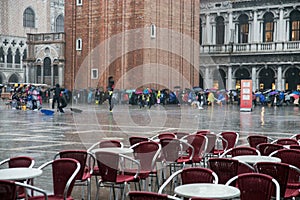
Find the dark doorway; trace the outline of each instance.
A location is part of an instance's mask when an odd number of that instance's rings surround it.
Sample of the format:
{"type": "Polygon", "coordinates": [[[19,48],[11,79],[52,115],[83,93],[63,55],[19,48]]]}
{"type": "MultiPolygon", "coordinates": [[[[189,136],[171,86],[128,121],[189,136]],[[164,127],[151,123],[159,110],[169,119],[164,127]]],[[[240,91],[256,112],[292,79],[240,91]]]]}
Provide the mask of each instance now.
{"type": "Polygon", "coordinates": [[[269,68],[265,68],[261,70],[259,74],[259,83],[260,89],[274,89],[275,85],[275,74],[273,70],[269,68]]]}
{"type": "Polygon", "coordinates": [[[300,69],[299,69],[295,67],[291,68],[287,70],[285,75],[286,83],[286,89],[289,90],[297,90],[297,86],[299,86],[300,84],[300,69]]]}

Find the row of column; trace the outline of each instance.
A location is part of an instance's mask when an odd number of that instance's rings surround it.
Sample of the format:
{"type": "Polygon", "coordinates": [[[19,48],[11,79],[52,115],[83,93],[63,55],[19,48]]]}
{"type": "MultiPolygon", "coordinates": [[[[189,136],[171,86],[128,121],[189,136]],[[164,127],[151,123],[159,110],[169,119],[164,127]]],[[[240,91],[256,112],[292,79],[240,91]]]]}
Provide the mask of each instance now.
{"type": "MultiPolygon", "coordinates": [[[[234,78],[233,77],[232,67],[228,65],[227,72],[225,70],[226,76],[226,89],[235,89],[236,79],[234,78]]],[[[213,86],[213,81],[214,81],[212,77],[213,72],[209,67],[205,67],[204,76],[204,88],[212,88],[213,86]]],[[[280,90],[284,90],[285,80],[282,75],[282,66],[278,66],[277,69],[277,79],[275,79],[276,89],[280,90]]],[[[252,87],[253,91],[255,91],[257,89],[259,89],[259,80],[257,74],[257,69],[254,65],[251,69],[251,73],[252,81],[253,82],[252,87]]]]}
{"type": "MultiPolygon", "coordinates": [[[[274,16],[274,33],[273,37],[274,37],[273,41],[289,41],[289,19],[284,20],[284,13],[283,8],[278,8],[279,12],[279,17],[277,22],[276,20],[276,16],[274,16]]],[[[249,34],[248,41],[249,43],[253,42],[254,43],[263,42],[263,31],[264,21],[258,19],[258,15],[256,9],[253,12],[253,21],[249,21],[249,34]]],[[[203,44],[216,44],[216,24],[214,19],[210,19],[216,15],[208,14],[207,13],[205,23],[206,25],[202,27],[203,32],[202,37],[203,44]],[[210,22],[213,21],[213,23],[210,22]]],[[[225,32],[224,39],[226,45],[231,42],[238,43],[239,31],[239,24],[233,22],[233,16],[232,12],[228,12],[228,23],[225,22],[225,32]]]]}

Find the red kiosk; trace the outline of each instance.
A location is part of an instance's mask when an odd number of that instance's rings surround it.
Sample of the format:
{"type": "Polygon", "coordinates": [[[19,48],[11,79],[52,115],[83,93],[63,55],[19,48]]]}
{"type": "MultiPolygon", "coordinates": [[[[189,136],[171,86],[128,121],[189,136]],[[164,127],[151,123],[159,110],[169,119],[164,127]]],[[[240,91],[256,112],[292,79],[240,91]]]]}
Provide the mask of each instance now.
{"type": "Polygon", "coordinates": [[[240,105],[240,111],[252,111],[252,80],[241,80],[241,84],[240,105]]]}

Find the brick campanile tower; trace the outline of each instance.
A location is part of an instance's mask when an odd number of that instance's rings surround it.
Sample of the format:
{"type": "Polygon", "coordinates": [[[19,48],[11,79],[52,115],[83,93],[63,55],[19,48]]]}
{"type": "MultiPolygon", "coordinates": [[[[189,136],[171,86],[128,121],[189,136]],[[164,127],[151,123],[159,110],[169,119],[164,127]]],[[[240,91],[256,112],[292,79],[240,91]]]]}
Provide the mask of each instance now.
{"type": "Polygon", "coordinates": [[[94,88],[98,86],[107,87],[109,77],[113,77],[116,84],[116,88],[125,89],[142,87],[146,86],[159,89],[164,88],[168,88],[172,89],[175,85],[184,88],[199,85],[199,28],[200,0],[65,0],[65,17],[66,51],[65,87],[72,89],[81,89],[90,87],[94,88]]]}

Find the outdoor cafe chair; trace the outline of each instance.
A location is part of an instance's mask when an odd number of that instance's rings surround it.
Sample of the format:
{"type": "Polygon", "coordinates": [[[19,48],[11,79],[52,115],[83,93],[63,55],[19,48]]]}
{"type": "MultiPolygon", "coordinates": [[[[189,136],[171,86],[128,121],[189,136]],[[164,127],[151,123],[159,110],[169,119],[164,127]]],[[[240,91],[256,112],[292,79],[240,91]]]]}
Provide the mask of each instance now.
{"type": "Polygon", "coordinates": [[[267,143],[271,140],[268,136],[260,135],[250,135],[247,137],[247,141],[250,147],[257,148],[257,145],[263,143],[267,143]]]}
{"type": "Polygon", "coordinates": [[[224,185],[229,185],[237,187],[240,191],[240,200],[270,200],[273,196],[275,190],[275,198],[276,200],[280,200],[280,186],[276,179],[270,176],[270,175],[259,173],[245,173],[236,176],[227,181],[228,182],[224,185]]]}
{"type": "Polygon", "coordinates": [[[226,150],[234,147],[237,145],[239,137],[239,135],[237,132],[231,131],[225,131],[217,134],[217,138],[214,152],[214,156],[219,156],[225,152],[226,150]]]}
{"type": "MultiPolygon", "coordinates": [[[[75,181],[75,178],[77,174],[80,170],[80,164],[77,160],[69,158],[59,158],[61,159],[52,160],[45,163],[41,165],[38,169],[40,169],[44,171],[49,167],[46,166],[51,166],[52,176],[52,178],[53,194],[48,194],[48,199],[51,200],[71,200],[73,199],[71,195],[75,181]]],[[[29,200],[43,200],[45,196],[34,196],[29,198],[29,200]]],[[[50,180],[50,177],[46,177],[49,178],[50,180]]],[[[49,188],[46,189],[49,190],[49,188]]]]}
{"type": "Polygon", "coordinates": [[[298,141],[297,139],[287,138],[280,138],[278,139],[273,141],[272,143],[283,145],[299,145],[298,141]]]}
{"type": "MultiPolygon", "coordinates": [[[[94,149],[99,148],[109,148],[113,147],[122,148],[124,147],[124,145],[121,141],[112,139],[113,140],[101,140],[95,143],[89,148],[87,150],[88,152],[92,152],[94,149]]],[[[99,167],[98,169],[97,161],[93,169],[93,172],[90,174],[95,177],[96,184],[98,184],[98,176],[100,176],[99,171],[99,167]]]]}
{"type": "Polygon", "coordinates": [[[192,163],[192,159],[194,156],[194,147],[190,144],[182,140],[180,140],[176,138],[165,138],[160,140],[160,142],[162,149],[161,161],[163,166],[162,175],[163,182],[165,180],[166,176],[165,168],[169,168],[169,174],[171,174],[179,168],[181,168],[180,169],[185,167],[186,163],[192,163]],[[188,153],[189,152],[188,156],[185,155],[188,149],[188,153]]]}
{"type": "Polygon", "coordinates": [[[115,200],[116,200],[116,195],[115,188],[119,188],[121,191],[122,200],[125,200],[126,195],[125,191],[129,183],[134,183],[139,182],[140,162],[128,156],[122,154],[103,151],[98,151],[94,153],[98,164],[99,170],[100,179],[97,184],[96,200],[99,199],[99,192],[101,187],[111,187],[110,197],[112,194],[115,200]],[[129,165],[135,170],[133,174],[133,171],[129,174],[124,173],[124,169],[128,169],[129,165]]]}
{"type": "Polygon", "coordinates": [[[178,198],[170,195],[164,194],[160,194],[155,192],[143,191],[129,191],[127,195],[129,198],[129,200],[181,200],[178,198]]]}
{"type": "MultiPolygon", "coordinates": [[[[275,151],[268,156],[271,156],[280,158],[282,163],[286,163],[290,165],[292,165],[300,169],[300,150],[290,149],[283,149],[275,151]]],[[[300,177],[300,173],[296,170],[290,170],[289,176],[288,178],[287,189],[289,189],[300,188],[300,181],[299,183],[300,177]]]]}
{"type": "MultiPolygon", "coordinates": [[[[1,161],[0,164],[1,167],[6,166],[9,168],[24,167],[32,168],[34,166],[35,162],[35,161],[32,157],[26,156],[16,156],[14,157],[8,158],[4,160],[1,161]]],[[[18,189],[18,199],[24,198],[26,194],[24,188],[20,187],[18,189]]],[[[33,184],[33,179],[25,181],[27,180],[19,181],[21,182],[25,182],[28,184],[33,184]]]]}
{"type": "MultiPolygon", "coordinates": [[[[18,198],[18,188],[22,188],[30,190],[43,194],[43,199],[48,200],[48,197],[46,191],[34,186],[24,183],[7,180],[0,180],[0,199],[3,200],[14,200],[18,198]]],[[[28,198],[28,196],[24,196],[24,198],[28,199],[30,199],[30,197],[28,198]]]]}
{"type": "Polygon", "coordinates": [[[216,173],[212,170],[207,168],[201,167],[190,167],[182,169],[181,169],[171,174],[168,178],[161,186],[158,191],[158,193],[163,193],[166,189],[166,188],[170,183],[171,190],[169,191],[173,191],[173,187],[175,187],[178,185],[190,184],[195,183],[211,183],[218,184],[218,177],[216,173]]]}
{"type": "Polygon", "coordinates": [[[271,176],[277,180],[280,186],[280,194],[282,198],[290,198],[299,196],[299,188],[295,187],[294,189],[290,188],[287,188],[289,173],[293,171],[296,171],[299,175],[300,173],[300,169],[292,165],[290,165],[286,163],[281,163],[263,162],[259,162],[254,165],[254,167],[257,172],[270,175],[271,176]]]}
{"type": "Polygon", "coordinates": [[[260,153],[256,148],[247,146],[240,146],[232,148],[231,148],[227,150],[221,155],[220,154],[220,158],[229,156],[230,155],[232,157],[244,155],[260,155],[260,153]]]}
{"type": "Polygon", "coordinates": [[[146,141],[150,140],[146,137],[138,136],[130,136],[129,138],[129,142],[130,146],[132,146],[140,142],[146,141]]]}
{"type": "MultiPolygon", "coordinates": [[[[203,161],[205,167],[204,159],[207,147],[207,144],[208,140],[206,136],[199,134],[190,134],[182,138],[182,140],[186,140],[191,146],[193,146],[194,151],[193,154],[191,161],[187,162],[187,164],[197,165],[198,163],[200,166],[201,161],[203,161]]],[[[183,157],[183,158],[187,158],[190,157],[192,152],[189,152],[193,150],[191,149],[187,149],[188,155],[183,157]]]]}
{"type": "Polygon", "coordinates": [[[174,132],[174,133],[176,136],[176,138],[180,139],[190,134],[191,133],[185,132],[174,132]]]}
{"type": "MultiPolygon", "coordinates": [[[[146,190],[147,180],[149,181],[149,185],[153,186],[152,178],[154,178],[155,176],[157,189],[159,186],[159,181],[157,169],[157,164],[158,158],[161,152],[161,146],[159,143],[152,141],[142,141],[144,142],[137,143],[129,148],[133,149],[133,154],[134,158],[140,162],[140,167],[139,176],[140,180],[143,180],[145,184],[144,185],[144,190],[146,190]]],[[[125,169],[125,173],[128,174],[133,170],[137,171],[134,169],[129,170],[125,169]]]]}
{"type": "Polygon", "coordinates": [[[248,164],[231,158],[210,158],[208,161],[208,167],[212,170],[218,175],[219,181],[220,184],[224,184],[231,178],[239,174],[244,173],[248,173],[255,172],[254,168],[248,164]]]}
{"type": "MultiPolygon", "coordinates": [[[[85,185],[87,188],[87,199],[90,200],[91,198],[91,174],[93,173],[93,169],[95,165],[95,158],[93,154],[85,150],[64,150],[62,151],[61,151],[55,155],[54,159],[61,158],[71,158],[77,160],[80,164],[80,169],[78,173],[75,178],[75,182],[74,186],[80,186],[84,187],[85,185]]],[[[84,189],[82,188],[82,199],[84,199],[84,189]]]]}
{"type": "Polygon", "coordinates": [[[262,144],[258,144],[257,147],[257,148],[260,152],[262,156],[268,156],[273,152],[280,149],[284,149],[284,146],[279,144],[267,143],[260,143],[262,144]]]}

